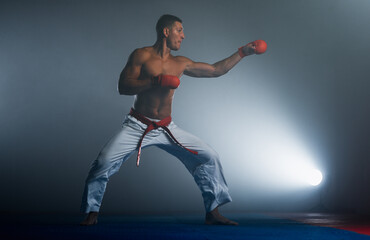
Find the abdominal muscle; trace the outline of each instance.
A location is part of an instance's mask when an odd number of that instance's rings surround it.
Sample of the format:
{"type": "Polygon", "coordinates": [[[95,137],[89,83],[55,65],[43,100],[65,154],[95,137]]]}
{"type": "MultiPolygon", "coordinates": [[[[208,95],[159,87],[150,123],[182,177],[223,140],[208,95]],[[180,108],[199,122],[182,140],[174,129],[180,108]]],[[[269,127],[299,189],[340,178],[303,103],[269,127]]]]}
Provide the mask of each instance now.
{"type": "Polygon", "coordinates": [[[153,87],[140,93],[135,96],[134,107],[135,110],[149,118],[157,119],[161,120],[171,115],[172,107],[172,103],[174,92],[176,90],[165,88],[157,87],[153,87]]]}

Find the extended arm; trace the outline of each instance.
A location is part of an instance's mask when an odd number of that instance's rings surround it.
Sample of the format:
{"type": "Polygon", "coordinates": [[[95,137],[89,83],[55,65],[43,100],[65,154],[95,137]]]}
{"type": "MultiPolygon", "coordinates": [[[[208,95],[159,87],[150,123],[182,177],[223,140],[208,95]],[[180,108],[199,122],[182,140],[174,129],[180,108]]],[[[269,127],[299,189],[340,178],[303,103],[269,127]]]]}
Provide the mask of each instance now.
{"type": "Polygon", "coordinates": [[[200,62],[194,62],[188,59],[188,63],[184,72],[184,74],[189,76],[196,77],[218,77],[225,74],[230,70],[241,60],[243,56],[254,54],[254,46],[250,43],[241,48],[242,56],[239,51],[236,52],[229,57],[222,60],[213,64],[204,63],[200,62]]]}

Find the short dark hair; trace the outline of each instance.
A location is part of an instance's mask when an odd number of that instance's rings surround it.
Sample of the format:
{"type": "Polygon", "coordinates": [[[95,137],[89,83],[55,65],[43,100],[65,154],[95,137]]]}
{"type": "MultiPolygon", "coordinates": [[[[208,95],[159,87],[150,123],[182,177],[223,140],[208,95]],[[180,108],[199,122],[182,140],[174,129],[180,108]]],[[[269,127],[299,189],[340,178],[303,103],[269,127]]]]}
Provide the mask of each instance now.
{"type": "Polygon", "coordinates": [[[167,14],[163,15],[162,15],[157,22],[156,26],[157,38],[158,39],[164,38],[163,37],[163,29],[167,27],[172,27],[172,26],[175,22],[179,22],[182,23],[182,20],[179,18],[173,15],[167,14]]]}

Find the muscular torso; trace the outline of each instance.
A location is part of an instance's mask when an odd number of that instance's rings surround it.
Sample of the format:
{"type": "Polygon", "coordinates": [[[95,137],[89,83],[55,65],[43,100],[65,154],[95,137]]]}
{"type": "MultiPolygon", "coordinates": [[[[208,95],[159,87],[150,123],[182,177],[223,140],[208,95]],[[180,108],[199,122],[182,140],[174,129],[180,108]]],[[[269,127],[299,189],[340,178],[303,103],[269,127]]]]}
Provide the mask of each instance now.
{"type": "MultiPolygon", "coordinates": [[[[166,117],[171,115],[173,95],[175,90],[158,86],[152,86],[152,87],[137,94],[135,98],[134,104],[134,108],[139,112],[150,118],[158,119],[162,119],[166,117]]],[[[150,58],[142,65],[141,69],[140,78],[145,78],[153,76],[164,75],[172,75],[176,76],[180,78],[185,68],[185,62],[179,57],[175,57],[171,55],[167,58],[163,59],[156,55],[153,48],[149,47],[145,49],[151,53],[150,58]]]]}

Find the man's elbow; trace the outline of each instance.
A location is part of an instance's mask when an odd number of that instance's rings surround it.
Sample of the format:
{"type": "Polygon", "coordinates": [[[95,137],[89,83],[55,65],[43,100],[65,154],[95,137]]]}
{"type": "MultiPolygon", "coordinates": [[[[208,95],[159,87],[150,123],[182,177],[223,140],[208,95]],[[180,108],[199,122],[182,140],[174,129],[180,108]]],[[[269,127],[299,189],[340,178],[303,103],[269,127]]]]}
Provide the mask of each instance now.
{"type": "Polygon", "coordinates": [[[127,95],[128,85],[127,87],[127,82],[123,74],[121,73],[120,77],[119,77],[117,89],[120,95],[127,95]]]}
{"type": "Polygon", "coordinates": [[[213,75],[210,77],[219,77],[229,72],[228,71],[228,70],[224,68],[220,68],[222,67],[215,65],[217,66],[213,65],[213,70],[211,75],[213,75]]]}
{"type": "Polygon", "coordinates": [[[134,91],[133,92],[131,88],[122,86],[121,84],[119,87],[118,85],[118,91],[120,95],[135,95],[136,93],[134,91]]]}
{"type": "Polygon", "coordinates": [[[117,88],[119,94],[121,95],[125,95],[124,87],[122,86],[123,84],[122,85],[121,80],[119,80],[117,88]]]}
{"type": "Polygon", "coordinates": [[[126,95],[125,92],[122,88],[118,87],[118,93],[121,95],[126,95]]]}
{"type": "Polygon", "coordinates": [[[216,70],[213,74],[212,78],[213,77],[219,77],[229,72],[226,70],[216,70]]]}
{"type": "Polygon", "coordinates": [[[124,84],[123,81],[119,81],[118,86],[118,91],[120,95],[134,95],[131,92],[130,87],[124,84]]]}

